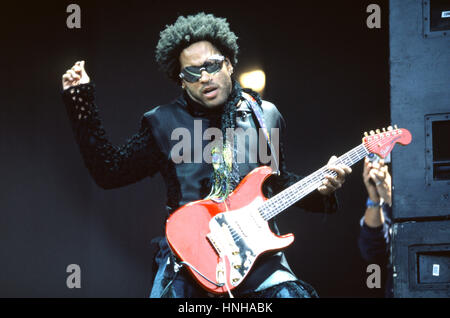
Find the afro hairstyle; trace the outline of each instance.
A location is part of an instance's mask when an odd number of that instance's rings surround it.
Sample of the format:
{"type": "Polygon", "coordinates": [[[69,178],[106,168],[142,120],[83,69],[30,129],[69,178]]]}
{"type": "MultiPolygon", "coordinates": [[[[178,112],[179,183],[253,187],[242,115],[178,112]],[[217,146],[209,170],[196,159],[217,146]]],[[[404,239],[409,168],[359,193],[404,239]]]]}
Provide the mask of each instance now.
{"type": "Polygon", "coordinates": [[[179,83],[180,80],[178,76],[180,71],[179,56],[184,49],[192,44],[201,41],[208,41],[212,44],[224,55],[229,58],[232,64],[236,65],[239,48],[237,44],[237,36],[230,30],[229,25],[225,18],[218,18],[211,14],[206,14],[202,12],[195,15],[191,15],[186,17],[180,16],[173,25],[168,25],[160,34],[160,38],[156,48],[155,57],[157,63],[162,71],[171,79],[179,83]]]}

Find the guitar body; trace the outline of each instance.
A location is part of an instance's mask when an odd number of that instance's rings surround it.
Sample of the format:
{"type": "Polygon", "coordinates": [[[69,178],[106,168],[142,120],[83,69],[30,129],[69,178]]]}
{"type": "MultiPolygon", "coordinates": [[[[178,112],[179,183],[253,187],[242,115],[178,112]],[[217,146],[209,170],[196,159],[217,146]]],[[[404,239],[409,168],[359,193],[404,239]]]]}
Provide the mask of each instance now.
{"type": "Polygon", "coordinates": [[[258,211],[258,207],[267,199],[262,192],[262,184],[272,173],[271,167],[263,166],[255,169],[247,175],[225,201],[219,203],[209,199],[192,202],[181,207],[168,218],[166,226],[166,236],[172,250],[183,262],[188,263],[187,267],[194,277],[207,291],[219,294],[227,292],[227,286],[230,291],[237,287],[245,278],[250,271],[258,256],[268,251],[279,250],[291,244],[294,240],[293,234],[278,236],[271,231],[267,222],[258,211]],[[202,275],[217,284],[212,283],[205,279],[202,275]]]}

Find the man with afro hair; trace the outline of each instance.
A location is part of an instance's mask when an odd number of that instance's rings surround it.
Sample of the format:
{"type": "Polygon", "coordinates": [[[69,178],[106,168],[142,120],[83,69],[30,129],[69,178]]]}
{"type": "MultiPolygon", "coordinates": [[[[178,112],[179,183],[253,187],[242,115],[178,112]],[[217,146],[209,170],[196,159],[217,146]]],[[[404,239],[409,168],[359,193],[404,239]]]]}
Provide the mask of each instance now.
{"type": "MultiPolygon", "coordinates": [[[[167,26],[161,33],[156,49],[156,61],[166,75],[181,86],[182,94],[175,101],[154,108],[143,115],[140,130],[121,146],[111,144],[104,131],[94,96],[95,87],[86,72],[83,61],[79,61],[62,76],[63,96],[76,139],[86,166],[96,183],[104,189],[112,189],[134,183],[160,172],[165,182],[167,191],[167,210],[168,216],[178,208],[190,202],[205,198],[222,201],[248,173],[264,163],[261,159],[251,160],[251,154],[259,153],[257,142],[250,142],[240,136],[250,129],[255,129],[264,128],[272,134],[265,139],[269,145],[278,175],[269,178],[265,185],[265,192],[269,196],[286,188],[302,178],[286,170],[282,135],[284,128],[284,119],[272,103],[262,100],[256,92],[241,87],[233,77],[239,49],[236,36],[230,29],[226,19],[216,17],[211,14],[199,13],[186,17],[180,16],[173,25],[167,26]],[[172,137],[180,128],[194,136],[199,128],[202,137],[209,127],[223,132],[220,147],[212,147],[210,160],[195,157],[196,149],[179,149],[178,139],[172,137]],[[244,160],[235,160],[241,153],[236,149],[244,149],[244,160]],[[237,136],[230,137],[227,133],[231,128],[237,136]],[[273,135],[273,131],[279,131],[280,139],[273,135]],[[191,158],[192,151],[195,158],[191,158]]],[[[246,278],[233,292],[234,296],[262,298],[293,298],[318,296],[313,287],[297,278],[290,268],[283,252],[265,254],[259,258],[246,278]]],[[[159,248],[155,257],[153,284],[150,297],[207,297],[218,296],[207,292],[192,278],[185,266],[181,265],[170,249],[166,238],[156,238],[159,248]]],[[[307,211],[331,213],[336,211],[337,207],[334,191],[341,187],[351,169],[344,165],[333,165],[329,163],[336,176],[329,176],[318,189],[295,205],[307,211]]],[[[205,140],[199,145],[193,142],[194,147],[202,147],[198,153],[203,154],[206,144],[205,140]]],[[[279,233],[274,220],[268,222],[275,233],[279,233]]]]}

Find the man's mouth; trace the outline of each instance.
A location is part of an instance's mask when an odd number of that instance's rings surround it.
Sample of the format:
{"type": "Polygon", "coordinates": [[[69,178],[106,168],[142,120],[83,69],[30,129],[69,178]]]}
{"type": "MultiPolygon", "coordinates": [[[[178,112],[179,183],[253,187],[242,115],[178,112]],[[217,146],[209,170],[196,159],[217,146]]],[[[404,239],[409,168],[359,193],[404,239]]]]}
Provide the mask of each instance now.
{"type": "Polygon", "coordinates": [[[216,97],[218,91],[218,87],[216,86],[207,86],[209,87],[205,87],[202,92],[206,98],[212,98],[216,97]]]}

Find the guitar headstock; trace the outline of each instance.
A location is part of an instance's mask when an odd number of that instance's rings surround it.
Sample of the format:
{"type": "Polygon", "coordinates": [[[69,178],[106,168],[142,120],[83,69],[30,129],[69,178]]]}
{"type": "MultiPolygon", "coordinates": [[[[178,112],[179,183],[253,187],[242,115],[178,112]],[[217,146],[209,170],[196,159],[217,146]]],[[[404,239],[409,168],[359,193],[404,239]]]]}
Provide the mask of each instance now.
{"type": "Polygon", "coordinates": [[[363,143],[369,152],[374,153],[383,158],[384,158],[391,152],[397,142],[402,145],[406,145],[410,143],[412,139],[411,133],[406,129],[402,128],[398,128],[396,124],[394,127],[390,126],[387,129],[383,128],[381,132],[378,128],[376,131],[370,131],[370,133],[365,132],[364,134],[363,143]]]}

